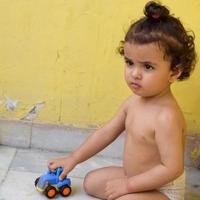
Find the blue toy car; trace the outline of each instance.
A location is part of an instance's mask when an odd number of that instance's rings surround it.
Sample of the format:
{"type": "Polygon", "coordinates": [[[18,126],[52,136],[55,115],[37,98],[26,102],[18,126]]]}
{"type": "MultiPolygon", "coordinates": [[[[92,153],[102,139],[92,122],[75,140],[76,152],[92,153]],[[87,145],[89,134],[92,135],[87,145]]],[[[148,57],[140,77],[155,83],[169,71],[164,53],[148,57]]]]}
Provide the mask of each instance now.
{"type": "Polygon", "coordinates": [[[68,178],[67,177],[61,181],[60,182],[59,177],[63,170],[62,168],[57,168],[55,172],[51,172],[49,169],[46,174],[44,174],[35,180],[35,186],[38,191],[45,194],[50,199],[55,197],[57,193],[59,193],[63,196],[66,197],[70,195],[71,193],[71,180],[68,178]]]}

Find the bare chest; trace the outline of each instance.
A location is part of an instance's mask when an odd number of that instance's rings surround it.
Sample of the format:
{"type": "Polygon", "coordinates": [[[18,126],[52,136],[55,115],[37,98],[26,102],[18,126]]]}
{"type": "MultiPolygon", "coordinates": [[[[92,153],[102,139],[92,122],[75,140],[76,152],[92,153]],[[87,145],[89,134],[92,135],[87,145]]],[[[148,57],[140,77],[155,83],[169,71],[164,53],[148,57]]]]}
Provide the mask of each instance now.
{"type": "Polygon", "coordinates": [[[131,112],[127,115],[126,122],[126,133],[128,134],[129,138],[131,137],[133,141],[137,142],[135,143],[142,142],[148,143],[150,144],[154,144],[155,141],[154,141],[156,121],[156,117],[155,113],[151,113],[150,111],[148,112],[134,112],[136,113],[131,112]]]}

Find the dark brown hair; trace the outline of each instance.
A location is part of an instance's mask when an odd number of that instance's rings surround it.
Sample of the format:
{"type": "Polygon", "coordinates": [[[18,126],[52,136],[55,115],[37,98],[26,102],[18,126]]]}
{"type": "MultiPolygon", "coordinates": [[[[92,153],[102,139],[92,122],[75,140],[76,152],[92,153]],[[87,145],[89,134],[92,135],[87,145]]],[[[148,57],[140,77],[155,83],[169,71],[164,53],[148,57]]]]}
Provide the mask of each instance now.
{"type": "Polygon", "coordinates": [[[182,72],[178,79],[179,80],[183,80],[189,77],[196,63],[196,56],[194,40],[194,35],[192,31],[186,31],[179,19],[171,15],[167,7],[153,1],[149,1],[145,6],[144,11],[145,16],[132,24],[126,34],[124,40],[119,48],[119,53],[124,56],[124,51],[123,47],[125,42],[141,44],[146,44],[155,42],[162,48],[164,49],[164,53],[171,61],[171,69],[176,70],[179,66],[182,72]]]}

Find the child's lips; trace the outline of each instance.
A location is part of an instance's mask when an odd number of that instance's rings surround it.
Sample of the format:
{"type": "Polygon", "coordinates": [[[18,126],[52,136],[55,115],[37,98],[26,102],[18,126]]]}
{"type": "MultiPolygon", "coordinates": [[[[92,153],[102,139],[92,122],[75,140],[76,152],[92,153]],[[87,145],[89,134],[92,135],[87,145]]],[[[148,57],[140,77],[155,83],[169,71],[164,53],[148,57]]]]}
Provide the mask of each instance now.
{"type": "Polygon", "coordinates": [[[141,88],[141,85],[135,82],[131,82],[130,84],[132,88],[136,89],[141,88]]]}

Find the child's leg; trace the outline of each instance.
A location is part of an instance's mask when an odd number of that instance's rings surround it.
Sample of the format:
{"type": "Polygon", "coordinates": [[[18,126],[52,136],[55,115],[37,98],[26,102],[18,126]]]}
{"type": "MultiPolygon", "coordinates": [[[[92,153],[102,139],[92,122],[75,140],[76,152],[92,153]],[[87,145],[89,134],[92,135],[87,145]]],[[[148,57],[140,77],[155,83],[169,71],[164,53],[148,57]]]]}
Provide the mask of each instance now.
{"type": "MultiPolygon", "coordinates": [[[[94,196],[101,199],[106,199],[105,194],[105,190],[106,182],[113,179],[123,177],[125,176],[124,172],[122,167],[116,167],[112,166],[114,167],[107,167],[99,169],[89,172],[86,176],[84,180],[84,188],[86,192],[87,193],[92,196],[94,196]]],[[[165,195],[157,191],[152,191],[148,192],[144,192],[129,194],[123,196],[116,199],[117,200],[164,200],[169,200],[165,195]]]]}
{"type": "Polygon", "coordinates": [[[128,194],[120,197],[115,200],[169,200],[169,198],[168,198],[163,194],[157,191],[152,191],[148,192],[144,192],[138,193],[128,194]]]}
{"type": "Polygon", "coordinates": [[[99,169],[89,172],[86,176],[84,180],[84,188],[85,190],[89,195],[97,197],[101,199],[105,199],[105,190],[106,182],[113,179],[123,177],[125,176],[124,172],[122,167],[116,167],[112,166],[114,167],[107,167],[99,169]]]}

